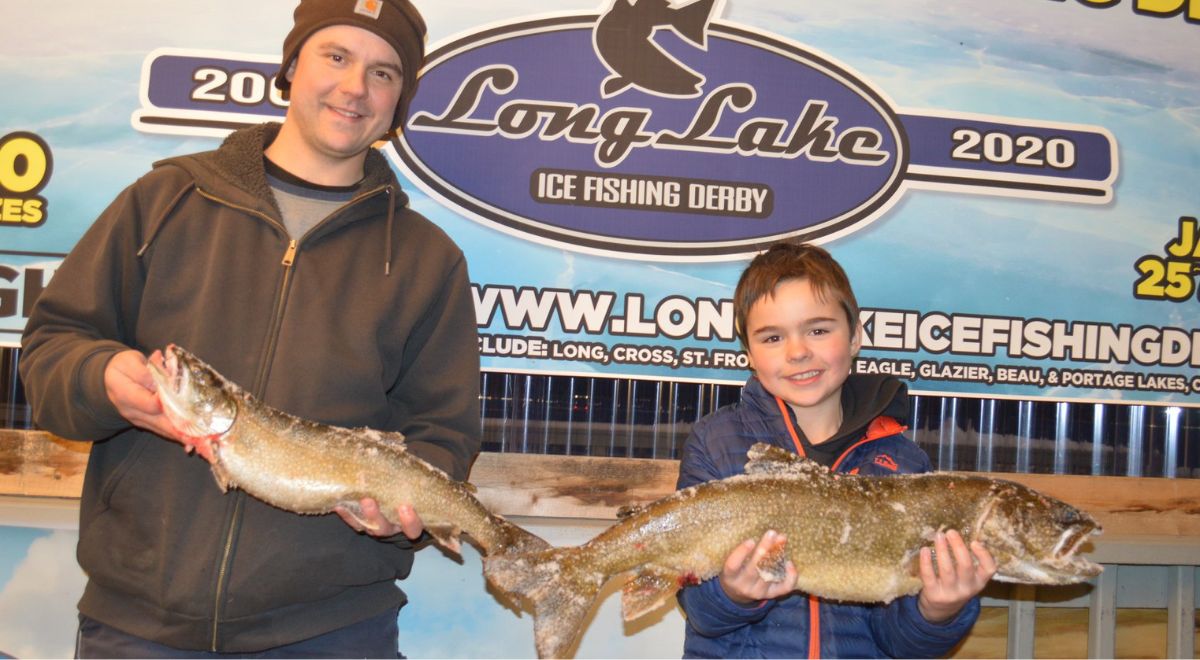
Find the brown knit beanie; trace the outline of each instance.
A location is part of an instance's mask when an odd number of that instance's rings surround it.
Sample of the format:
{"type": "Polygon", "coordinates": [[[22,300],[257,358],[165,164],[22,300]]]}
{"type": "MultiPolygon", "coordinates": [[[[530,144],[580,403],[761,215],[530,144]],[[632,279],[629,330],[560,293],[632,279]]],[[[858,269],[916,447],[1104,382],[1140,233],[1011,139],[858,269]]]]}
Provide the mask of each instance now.
{"type": "Polygon", "coordinates": [[[286,74],[305,41],[318,30],[335,25],[349,25],[371,31],[389,43],[399,56],[403,75],[403,86],[392,124],[392,131],[399,129],[407,115],[408,106],[416,92],[418,71],[424,63],[426,26],[421,15],[408,0],[302,0],[294,12],[294,25],[284,42],[281,68],[275,80],[276,87],[283,91],[291,89],[286,74]]]}

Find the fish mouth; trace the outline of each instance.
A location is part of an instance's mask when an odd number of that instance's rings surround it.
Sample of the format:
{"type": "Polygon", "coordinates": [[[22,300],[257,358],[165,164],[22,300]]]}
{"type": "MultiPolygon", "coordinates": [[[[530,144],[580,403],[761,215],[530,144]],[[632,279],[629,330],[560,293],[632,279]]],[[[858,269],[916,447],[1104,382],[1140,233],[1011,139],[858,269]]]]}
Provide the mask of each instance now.
{"type": "Polygon", "coordinates": [[[1103,570],[1101,566],[1082,557],[1077,554],[1089,540],[1091,536],[1100,534],[1102,530],[1098,525],[1089,522],[1088,524],[1074,525],[1064,531],[1052,552],[1053,564],[1066,574],[1089,578],[1100,574],[1103,570]]]}
{"type": "Polygon", "coordinates": [[[163,353],[165,366],[161,367],[152,360],[146,363],[153,381],[157,387],[157,392],[165,407],[168,405],[168,401],[179,397],[181,384],[179,374],[177,357],[172,349],[173,345],[168,347],[163,353]]]}
{"type": "Polygon", "coordinates": [[[182,415],[184,412],[183,408],[190,392],[190,381],[187,368],[181,368],[181,358],[178,347],[172,344],[163,351],[163,368],[159,368],[153,361],[149,363],[154,379],[159,387],[160,391],[164,391],[168,395],[163,402],[165,408],[169,399],[172,408],[175,413],[182,415]]]}
{"type": "Polygon", "coordinates": [[[179,368],[179,354],[176,346],[170,344],[164,352],[165,379],[170,388],[172,393],[178,395],[182,393],[183,389],[183,380],[184,370],[179,368]]]}
{"type": "Polygon", "coordinates": [[[204,434],[191,419],[192,415],[188,403],[189,389],[185,381],[187,369],[181,369],[177,346],[169,345],[163,352],[163,366],[161,367],[152,360],[147,363],[152,377],[157,387],[157,394],[165,415],[182,435],[197,436],[204,434]]]}
{"type": "MultiPolygon", "coordinates": [[[[152,377],[156,384],[164,413],[180,435],[186,438],[184,444],[190,448],[203,449],[200,439],[220,436],[232,428],[232,417],[220,415],[218,408],[200,400],[206,388],[204,382],[197,382],[191,365],[192,357],[181,348],[171,343],[163,352],[163,367],[159,366],[152,361],[148,363],[152,377]]],[[[200,452],[208,458],[207,452],[200,452]]]]}

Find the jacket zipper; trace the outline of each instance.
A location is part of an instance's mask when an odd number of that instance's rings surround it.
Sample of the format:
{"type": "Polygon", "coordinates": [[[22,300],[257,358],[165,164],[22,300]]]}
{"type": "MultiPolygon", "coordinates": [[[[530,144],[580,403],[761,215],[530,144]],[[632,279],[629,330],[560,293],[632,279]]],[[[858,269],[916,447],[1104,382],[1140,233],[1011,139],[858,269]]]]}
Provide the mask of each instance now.
{"type": "Polygon", "coordinates": [[[282,322],[283,312],[289,296],[291,278],[299,244],[301,239],[291,239],[279,264],[283,267],[283,277],[280,285],[277,305],[272,316],[267,345],[267,353],[260,366],[260,370],[255,379],[255,386],[260,395],[264,392],[276,346],[276,342],[282,322]]]}
{"type": "Polygon", "coordinates": [[[213,608],[213,622],[210,651],[217,652],[218,630],[218,624],[221,605],[221,601],[229,560],[231,553],[236,525],[234,523],[240,516],[244,498],[241,493],[237,493],[237,498],[232,516],[228,522],[222,557],[219,569],[213,608]]]}
{"type": "Polygon", "coordinates": [[[264,390],[274,358],[277,337],[282,324],[283,312],[289,293],[293,265],[297,257],[299,245],[333,217],[358,203],[388,189],[385,185],[356,196],[338,208],[298,239],[291,239],[280,264],[284,267],[284,276],[280,289],[278,304],[273,315],[267,345],[267,351],[255,380],[255,393],[261,395],[264,390]]]}
{"type": "MultiPolygon", "coordinates": [[[[278,302],[271,320],[267,354],[256,377],[253,393],[258,396],[262,396],[273,355],[293,270],[300,242],[329,219],[345,209],[388,189],[384,185],[353,198],[311,229],[300,239],[290,239],[280,263],[284,270],[278,302]]],[[[245,495],[240,491],[232,514],[226,521],[226,537],[218,572],[214,601],[210,652],[218,652],[218,637],[222,598],[226,583],[236,526],[235,522],[240,518],[245,495]]],[[[268,215],[213,195],[197,186],[196,191],[209,200],[262,219],[286,232],[286,226],[268,215]]]]}
{"type": "MultiPolygon", "coordinates": [[[[213,611],[213,622],[210,651],[218,653],[218,640],[221,606],[236,527],[235,521],[240,518],[244,497],[239,491],[233,513],[228,522],[226,537],[218,573],[213,611]]],[[[271,334],[276,334],[284,305],[298,246],[297,239],[291,239],[281,261],[281,265],[285,269],[280,289],[279,302],[274,313],[271,334]]],[[[257,377],[256,390],[261,390],[265,385],[265,365],[257,377]]]]}
{"type": "Polygon", "coordinates": [[[292,239],[289,244],[281,263],[284,267],[288,267],[292,266],[294,262],[298,244],[298,240],[292,239]]]}

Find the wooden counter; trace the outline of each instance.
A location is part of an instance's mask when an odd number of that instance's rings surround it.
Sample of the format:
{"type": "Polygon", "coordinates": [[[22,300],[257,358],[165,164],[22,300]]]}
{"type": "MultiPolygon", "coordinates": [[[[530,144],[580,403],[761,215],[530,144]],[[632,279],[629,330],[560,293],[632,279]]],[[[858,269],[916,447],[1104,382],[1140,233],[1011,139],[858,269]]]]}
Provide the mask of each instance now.
{"type": "MultiPolygon", "coordinates": [[[[1086,556],[1109,567],[1095,585],[1043,594],[1030,588],[992,583],[984,593],[984,613],[970,635],[951,658],[1065,657],[1165,657],[1192,657],[1197,646],[1193,592],[1200,559],[1200,479],[1181,479],[999,474],[993,476],[1020,482],[1089,511],[1105,528],[1086,556]]],[[[484,453],[476,461],[470,476],[486,506],[550,538],[560,537],[568,544],[580,543],[606,528],[621,505],[647,503],[673,491],[678,461],[484,453]]],[[[0,430],[0,515],[7,515],[8,525],[73,529],[78,515],[78,498],[91,444],[65,441],[40,432],[0,430]]],[[[631,654],[658,648],[659,654],[673,655],[681,642],[682,616],[673,609],[633,628],[623,627],[615,610],[618,598],[607,596],[606,610],[590,626],[596,639],[626,643],[631,654]]],[[[428,593],[410,579],[405,588],[428,601],[451,588],[455,602],[474,597],[479,587],[475,582],[427,585],[428,593]]],[[[479,606],[498,620],[507,621],[512,613],[485,597],[479,606]]],[[[449,574],[462,574],[440,556],[431,555],[429,562],[446,561],[449,574]]],[[[524,645],[507,650],[512,656],[524,653],[524,645]]],[[[530,626],[526,619],[513,619],[513,626],[530,626]]],[[[602,646],[610,656],[614,647],[602,646]]]]}
{"type": "MultiPolygon", "coordinates": [[[[649,502],[672,492],[679,463],[673,460],[625,459],[517,454],[481,453],[473,468],[470,481],[478,487],[480,500],[504,516],[520,517],[613,520],[619,506],[649,502]]],[[[1021,482],[1091,513],[1104,526],[1104,532],[1096,541],[1095,561],[1111,563],[1200,565],[1200,480],[1059,475],[997,474],[989,475],[1021,482]]],[[[38,431],[0,431],[0,495],[31,497],[78,498],[91,443],[66,441],[38,431]]]]}

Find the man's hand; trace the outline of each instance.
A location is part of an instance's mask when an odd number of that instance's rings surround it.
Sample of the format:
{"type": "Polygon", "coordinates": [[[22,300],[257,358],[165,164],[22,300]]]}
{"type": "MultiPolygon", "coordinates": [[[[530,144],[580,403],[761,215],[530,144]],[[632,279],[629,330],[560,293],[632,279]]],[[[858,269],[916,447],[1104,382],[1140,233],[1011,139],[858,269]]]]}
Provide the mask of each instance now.
{"type": "Polygon", "coordinates": [[[923,587],[918,598],[919,610],[926,620],[936,623],[947,621],[957,615],[969,600],[981,592],[996,571],[995,560],[979,541],[972,541],[969,551],[965,542],[957,531],[951,530],[944,534],[938,532],[934,544],[938,566],[934,568],[931,549],[927,546],[920,550],[919,569],[923,587]]]}
{"type": "Polygon", "coordinates": [[[375,537],[387,537],[402,533],[409,539],[415,541],[421,536],[424,530],[423,522],[411,505],[401,505],[396,508],[398,524],[392,522],[382,513],[376,500],[372,498],[365,498],[359,501],[359,512],[353,513],[341,507],[336,508],[335,511],[347,525],[358,531],[363,532],[375,537]]]}
{"type": "Polygon", "coordinates": [[[719,580],[727,596],[734,602],[745,605],[782,596],[794,590],[797,578],[797,571],[791,561],[786,561],[786,576],[782,581],[770,582],[763,579],[757,567],[763,558],[773,553],[784,552],[787,537],[769,529],[757,543],[752,539],[748,539],[734,549],[726,559],[719,580]]]}
{"type": "MultiPolygon", "coordinates": [[[[107,395],[119,413],[133,425],[178,442],[182,442],[181,436],[164,413],[156,392],[156,386],[150,374],[146,357],[138,351],[131,349],[115,354],[105,368],[104,383],[107,395]]],[[[157,350],[151,359],[157,358],[157,364],[162,367],[162,356],[157,350]]]]}

